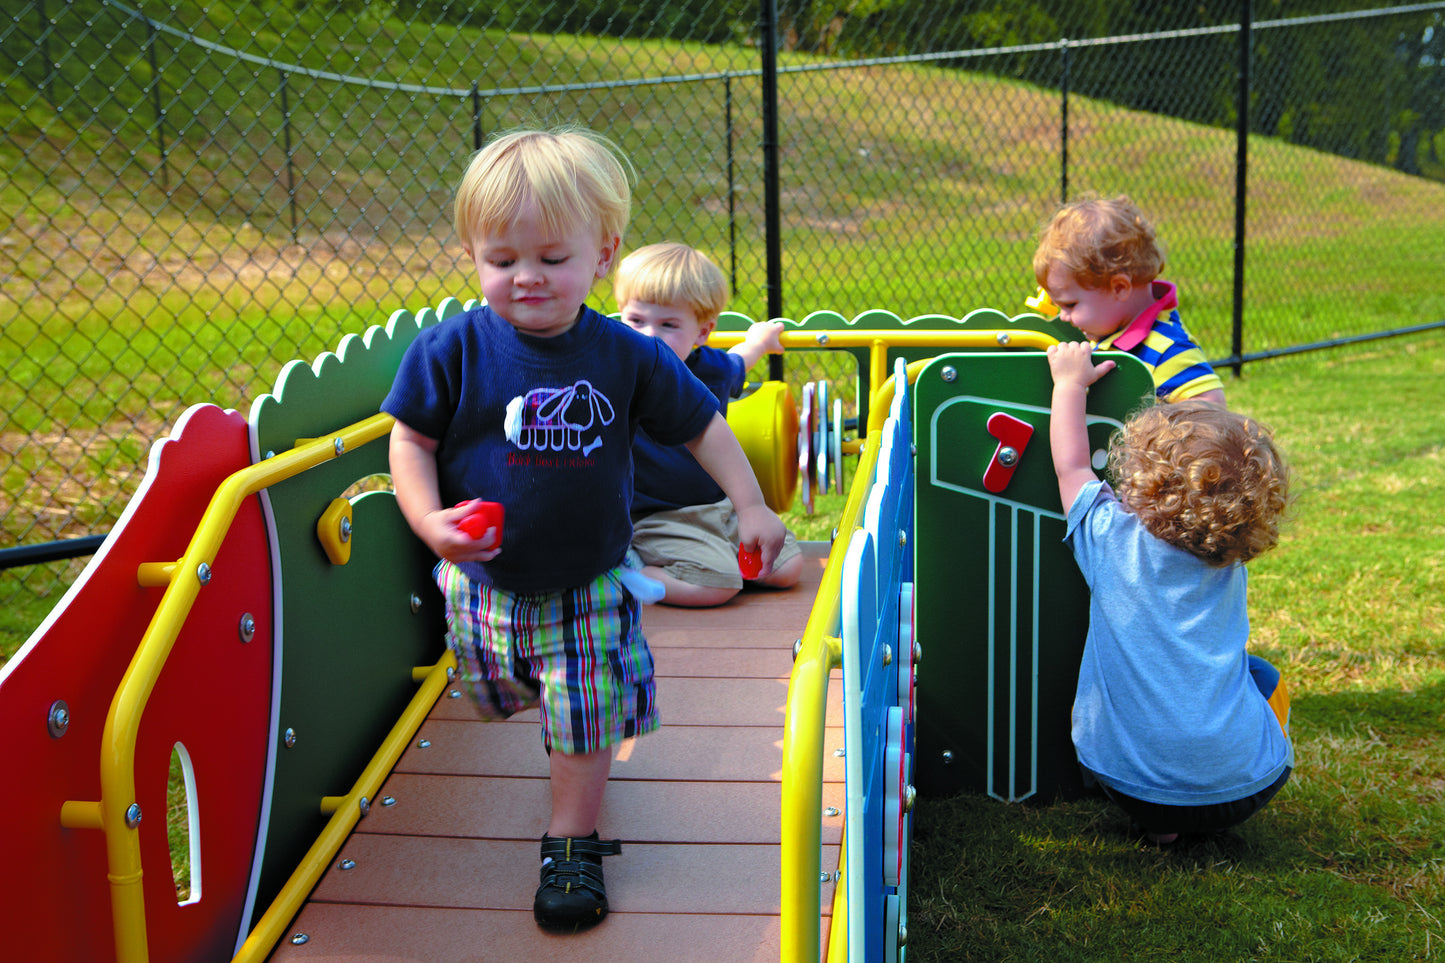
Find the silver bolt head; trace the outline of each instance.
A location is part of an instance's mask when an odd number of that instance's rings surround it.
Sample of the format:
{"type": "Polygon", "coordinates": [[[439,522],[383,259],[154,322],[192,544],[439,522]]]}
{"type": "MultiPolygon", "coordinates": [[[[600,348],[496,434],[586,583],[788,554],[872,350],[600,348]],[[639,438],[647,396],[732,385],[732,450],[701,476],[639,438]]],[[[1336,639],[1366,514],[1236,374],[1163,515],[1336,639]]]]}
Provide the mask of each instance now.
{"type": "Polygon", "coordinates": [[[63,700],[55,700],[48,709],[47,727],[51,738],[60,738],[66,734],[71,720],[67,703],[63,700]]]}

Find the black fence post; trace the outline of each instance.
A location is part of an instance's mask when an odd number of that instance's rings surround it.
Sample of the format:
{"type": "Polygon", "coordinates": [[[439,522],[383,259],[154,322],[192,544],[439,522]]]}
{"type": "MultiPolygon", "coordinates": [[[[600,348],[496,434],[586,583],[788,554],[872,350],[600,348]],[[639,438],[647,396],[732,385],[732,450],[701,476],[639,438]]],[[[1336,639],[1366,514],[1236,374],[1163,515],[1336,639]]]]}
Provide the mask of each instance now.
{"type": "MultiPolygon", "coordinates": [[[[779,196],[777,54],[777,17],[775,0],[761,0],[762,106],[765,214],[767,318],[781,318],[783,313],[779,196]]],[[[782,357],[769,355],[769,376],[776,381],[782,379],[782,357]]]]}
{"type": "Polygon", "coordinates": [[[148,62],[151,70],[151,88],[153,107],[155,115],[156,135],[160,172],[163,189],[169,196],[167,150],[164,135],[164,109],[161,99],[161,79],[156,52],[157,32],[152,21],[146,17],[147,41],[146,45],[148,62]]]}
{"type": "Polygon", "coordinates": [[[283,144],[285,154],[289,211],[292,243],[298,243],[298,224],[296,208],[296,194],[289,121],[288,77],[285,70],[279,70],[281,102],[283,118],[283,144]]]}
{"type": "Polygon", "coordinates": [[[731,72],[724,75],[725,95],[725,126],[729,239],[730,273],[730,286],[733,293],[737,292],[736,212],[733,110],[732,95],[731,72]]]}
{"type": "Polygon", "coordinates": [[[1236,173],[1233,311],[1231,349],[1232,369],[1236,378],[1242,374],[1245,264],[1248,140],[1250,85],[1251,37],[1251,0],[1241,0],[1241,11],[1239,45],[1236,173]]]}
{"type": "Polygon", "coordinates": [[[1060,136],[1061,146],[1060,169],[1060,205],[1067,203],[1068,199],[1069,94],[1070,74],[1070,59],[1069,42],[1066,37],[1060,40],[1061,62],[1061,127],[1060,136]]]}
{"type": "Polygon", "coordinates": [[[474,81],[471,88],[472,128],[474,150],[480,151],[483,145],[484,138],[481,117],[481,99],[478,84],[474,81]]]}

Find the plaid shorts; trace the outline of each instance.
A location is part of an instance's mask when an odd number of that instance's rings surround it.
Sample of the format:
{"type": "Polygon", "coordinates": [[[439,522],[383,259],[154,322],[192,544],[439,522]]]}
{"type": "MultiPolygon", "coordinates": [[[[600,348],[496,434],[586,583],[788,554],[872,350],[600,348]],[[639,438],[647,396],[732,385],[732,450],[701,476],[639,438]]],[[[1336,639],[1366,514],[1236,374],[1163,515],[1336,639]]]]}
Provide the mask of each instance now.
{"type": "Polygon", "coordinates": [[[501,720],[540,702],[544,746],[567,755],[590,753],[658,728],[653,660],[640,625],[640,604],[611,571],[588,584],[559,592],[513,593],[470,580],[453,564],[442,559],[433,572],[446,602],[447,644],[456,657],[461,679],[484,718],[501,720]]]}

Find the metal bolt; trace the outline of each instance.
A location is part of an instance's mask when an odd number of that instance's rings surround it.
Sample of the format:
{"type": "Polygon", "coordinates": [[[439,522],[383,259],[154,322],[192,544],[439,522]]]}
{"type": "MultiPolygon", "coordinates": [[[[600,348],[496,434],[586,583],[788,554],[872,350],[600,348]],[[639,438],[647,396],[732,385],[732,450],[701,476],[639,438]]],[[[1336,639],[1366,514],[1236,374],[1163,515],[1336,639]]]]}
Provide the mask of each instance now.
{"type": "Polygon", "coordinates": [[[336,455],[342,455],[345,451],[345,441],[340,437],[334,438],[333,447],[336,455]]]}
{"type": "Polygon", "coordinates": [[[396,801],[395,797],[389,796],[384,796],[381,800],[381,805],[384,807],[390,807],[395,805],[396,801]]]}
{"type": "Polygon", "coordinates": [[[884,644],[881,655],[882,661],[882,665],[886,667],[892,664],[893,660],[893,651],[891,645],[884,644]]]}
{"type": "Polygon", "coordinates": [[[238,628],[240,640],[244,643],[249,643],[254,639],[256,628],[256,624],[254,616],[250,613],[243,613],[240,619],[238,628]]]}
{"type": "Polygon", "coordinates": [[[309,941],[309,935],[301,932],[296,932],[291,938],[290,942],[294,945],[303,945],[309,941]]]}
{"type": "Polygon", "coordinates": [[[360,815],[364,817],[369,814],[371,803],[369,797],[364,796],[359,799],[359,809],[360,815]]]}
{"type": "Polygon", "coordinates": [[[419,748],[425,749],[430,747],[431,743],[429,739],[420,739],[417,744],[419,748]]]}
{"type": "Polygon", "coordinates": [[[348,858],[342,860],[339,865],[339,870],[347,871],[355,868],[356,864],[354,860],[348,858]]]}
{"type": "Polygon", "coordinates": [[[126,809],[125,816],[125,823],[128,828],[133,829],[137,828],[142,820],[143,816],[141,808],[138,803],[133,803],[126,809]]]}
{"type": "Polygon", "coordinates": [[[824,333],[819,333],[815,339],[817,344],[824,347],[830,343],[830,338],[828,334],[824,333]]]}
{"type": "Polygon", "coordinates": [[[947,383],[953,383],[957,378],[957,371],[952,365],[947,365],[942,368],[940,374],[942,380],[947,383]]]}
{"type": "Polygon", "coordinates": [[[344,516],[340,519],[339,530],[339,534],[341,542],[348,542],[351,536],[352,530],[352,523],[350,518],[344,516]]]}
{"type": "Polygon", "coordinates": [[[900,529],[897,538],[897,544],[899,548],[906,547],[908,542],[907,530],[900,529]]]}
{"type": "Polygon", "coordinates": [[[999,463],[1005,467],[1012,467],[1019,461],[1019,454],[1016,449],[1006,446],[1000,448],[997,456],[999,463]]]}
{"type": "Polygon", "coordinates": [[[456,676],[456,666],[448,666],[446,669],[446,677],[449,682],[455,680],[456,676]]]}
{"type": "Polygon", "coordinates": [[[842,758],[846,756],[846,747],[837,747],[833,752],[834,757],[842,758]]]}
{"type": "Polygon", "coordinates": [[[943,750],[942,755],[942,761],[944,765],[951,765],[953,761],[953,754],[952,750],[943,750]]]}
{"type": "Polygon", "coordinates": [[[47,724],[49,733],[52,738],[60,738],[65,735],[70,723],[70,717],[67,703],[62,700],[55,700],[49,708],[47,724]]]}
{"type": "Polygon", "coordinates": [[[904,788],[902,801],[904,813],[911,813],[914,808],[916,800],[916,789],[911,783],[904,788]]]}
{"type": "Polygon", "coordinates": [[[422,601],[419,595],[415,593],[412,593],[409,598],[411,611],[414,615],[419,612],[422,605],[422,601]]]}
{"type": "Polygon", "coordinates": [[[1008,345],[1011,340],[1010,334],[1006,332],[1000,332],[996,337],[996,342],[1001,345],[1008,345]]]}
{"type": "Polygon", "coordinates": [[[906,947],[908,940],[908,932],[906,923],[900,922],[898,928],[897,946],[900,948],[906,947]]]}
{"type": "Polygon", "coordinates": [[[826,872],[822,872],[819,879],[820,883],[826,883],[830,881],[832,877],[830,873],[826,872]]]}
{"type": "Polygon", "coordinates": [[[460,690],[453,689],[448,692],[448,697],[452,699],[460,698],[461,694],[460,690]]]}
{"type": "Polygon", "coordinates": [[[840,814],[840,810],[837,807],[829,806],[823,810],[823,815],[827,817],[835,817],[840,814]]]}
{"type": "Polygon", "coordinates": [[[283,735],[283,739],[284,745],[288,748],[294,748],[297,738],[295,731],[291,728],[287,728],[283,735]]]}
{"type": "Polygon", "coordinates": [[[210,567],[207,563],[200,563],[197,569],[197,575],[198,579],[202,585],[207,585],[211,579],[212,575],[212,571],[210,567]]]}

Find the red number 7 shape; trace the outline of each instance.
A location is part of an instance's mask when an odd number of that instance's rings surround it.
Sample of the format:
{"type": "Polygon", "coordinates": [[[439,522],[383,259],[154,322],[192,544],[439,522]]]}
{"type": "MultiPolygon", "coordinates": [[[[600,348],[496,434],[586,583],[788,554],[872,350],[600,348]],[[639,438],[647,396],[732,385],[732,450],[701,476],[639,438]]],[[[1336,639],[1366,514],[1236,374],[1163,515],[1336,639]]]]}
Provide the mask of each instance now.
{"type": "Polygon", "coordinates": [[[1024,421],[1001,412],[996,412],[990,416],[987,422],[987,429],[990,435],[998,439],[999,443],[983,476],[983,486],[988,492],[999,493],[1006,489],[1034,431],[1033,426],[1024,421]]]}

